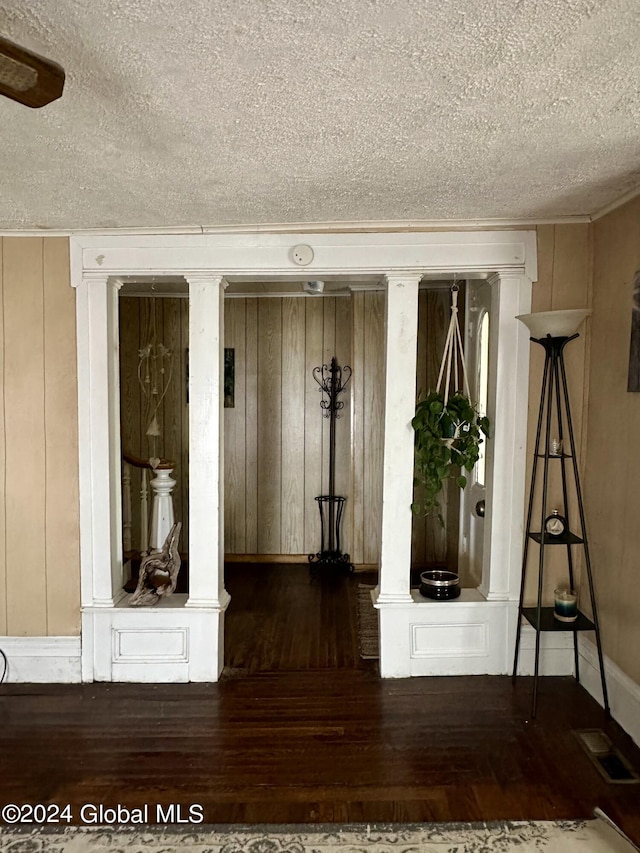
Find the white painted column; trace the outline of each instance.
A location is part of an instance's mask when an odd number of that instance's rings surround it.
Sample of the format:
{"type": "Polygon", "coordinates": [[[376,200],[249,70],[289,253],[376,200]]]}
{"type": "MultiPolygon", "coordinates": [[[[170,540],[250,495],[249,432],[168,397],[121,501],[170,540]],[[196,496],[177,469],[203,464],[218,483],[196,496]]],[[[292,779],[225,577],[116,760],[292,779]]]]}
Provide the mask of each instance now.
{"type": "Polygon", "coordinates": [[[224,587],[223,416],[224,316],[224,293],[226,283],[223,277],[210,274],[191,274],[185,276],[189,284],[189,585],[190,591],[187,607],[198,607],[224,609],[230,599],[224,587]]]}
{"type": "Polygon", "coordinates": [[[377,605],[411,603],[410,580],[414,462],[414,431],[410,423],[415,413],[417,348],[418,292],[421,276],[415,274],[387,275],[386,324],[386,362],[383,482],[381,565],[377,605]]]}
{"type": "Polygon", "coordinates": [[[479,589],[488,600],[517,600],[519,594],[524,526],[527,425],[527,406],[520,403],[523,398],[522,388],[526,390],[528,400],[530,343],[528,329],[514,317],[530,311],[532,283],[525,275],[502,273],[489,279],[492,289],[490,333],[490,352],[497,354],[490,363],[488,412],[492,426],[492,440],[487,442],[487,488],[482,582],[479,589]]]}
{"type": "Polygon", "coordinates": [[[112,596],[115,603],[124,596],[123,550],[122,545],[123,532],[122,511],[122,462],[120,400],[119,308],[119,292],[123,285],[121,280],[110,278],[107,287],[107,335],[108,357],[109,443],[110,467],[110,486],[111,568],[112,596]]]}
{"type": "Polygon", "coordinates": [[[118,293],[122,283],[102,274],[84,273],[77,289],[76,310],[78,337],[79,437],[80,501],[81,529],[91,531],[90,535],[81,538],[81,600],[84,607],[113,607],[115,600],[122,596],[122,534],[119,393],[118,293]],[[90,355],[88,364],[85,355],[88,351],[90,355]]]}

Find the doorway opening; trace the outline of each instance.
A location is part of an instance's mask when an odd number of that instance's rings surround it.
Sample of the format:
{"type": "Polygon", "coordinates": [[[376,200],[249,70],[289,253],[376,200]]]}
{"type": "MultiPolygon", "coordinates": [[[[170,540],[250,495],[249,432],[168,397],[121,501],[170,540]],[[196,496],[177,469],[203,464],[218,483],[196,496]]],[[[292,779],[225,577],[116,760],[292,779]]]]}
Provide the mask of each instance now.
{"type": "MultiPolygon", "coordinates": [[[[308,557],[321,549],[321,525],[317,497],[328,491],[330,430],[313,370],[336,359],[340,366],[352,365],[354,336],[351,291],[345,282],[329,279],[320,290],[306,287],[305,282],[231,281],[225,293],[225,351],[234,353],[233,404],[224,409],[225,585],[232,598],[225,619],[225,674],[291,670],[353,667],[359,664],[354,586],[344,570],[311,570],[308,557]]],[[[353,481],[351,446],[353,397],[346,392],[335,428],[335,490],[347,499],[341,527],[341,549],[348,554],[353,540],[353,481]]]]}
{"type": "MultiPolygon", "coordinates": [[[[79,440],[83,678],[87,680],[216,680],[222,668],[224,620],[230,597],[224,587],[223,411],[223,324],[225,288],[235,280],[300,281],[299,246],[311,248],[303,256],[313,258],[312,280],[369,277],[386,287],[384,372],[387,406],[381,398],[384,472],[381,526],[374,507],[358,506],[358,491],[352,489],[354,509],[352,556],[360,543],[368,547],[367,524],[381,531],[380,578],[374,601],[380,624],[381,676],[505,672],[504,638],[511,632],[517,557],[521,549],[520,509],[525,469],[522,435],[526,426],[528,343],[514,318],[530,307],[531,284],[536,275],[535,232],[277,234],[258,235],[230,234],[178,235],[168,243],[165,236],[74,237],[71,241],[72,281],[77,293],[79,440]],[[470,618],[439,624],[445,612],[419,600],[410,590],[412,450],[410,421],[415,407],[415,348],[419,281],[450,276],[456,271],[473,275],[489,269],[494,312],[489,414],[495,418],[495,438],[488,448],[487,511],[481,585],[446,611],[453,616],[462,607],[470,618]],[[160,608],[128,609],[122,593],[122,512],[118,346],[118,293],[126,283],[144,276],[162,283],[177,277],[188,287],[190,376],[189,381],[189,593],[160,608]]],[[[367,469],[367,445],[360,442],[365,475],[362,502],[375,493],[376,468],[367,469]]],[[[352,423],[354,448],[361,423],[352,423]]],[[[355,452],[352,473],[359,462],[355,452]]]]}

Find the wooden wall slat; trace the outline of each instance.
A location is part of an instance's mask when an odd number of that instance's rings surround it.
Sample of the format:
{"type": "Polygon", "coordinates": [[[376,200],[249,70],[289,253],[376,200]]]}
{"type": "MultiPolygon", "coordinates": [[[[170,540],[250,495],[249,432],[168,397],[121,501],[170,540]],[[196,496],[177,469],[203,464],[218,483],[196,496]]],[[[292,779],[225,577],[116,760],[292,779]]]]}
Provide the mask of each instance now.
{"type": "Polygon", "coordinates": [[[80,613],[78,605],[80,597],[79,532],[78,437],[77,432],[69,427],[69,419],[77,422],[75,292],[69,285],[69,247],[67,238],[49,238],[44,241],[44,351],[46,484],[46,557],[48,634],[55,635],[77,634],[80,629],[80,613]]]}
{"type": "Polygon", "coordinates": [[[365,419],[364,396],[364,368],[365,312],[365,293],[356,291],[352,295],[352,335],[351,348],[352,352],[351,365],[353,369],[351,384],[351,430],[352,458],[351,467],[352,501],[350,533],[351,537],[351,558],[354,563],[364,563],[364,530],[365,508],[364,481],[364,446],[365,436],[364,427],[365,419]]]}
{"type": "Polygon", "coordinates": [[[364,563],[379,563],[382,514],[382,492],[385,362],[385,346],[384,342],[386,293],[377,291],[365,292],[365,323],[364,358],[365,381],[364,392],[364,475],[363,486],[365,502],[364,533],[364,563]]]}
{"type": "MultiPolygon", "coordinates": [[[[321,300],[323,308],[323,347],[321,363],[330,366],[331,359],[335,354],[335,297],[326,297],[321,300]]],[[[322,417],[322,494],[327,495],[329,491],[329,437],[330,431],[329,418],[322,417]]]]}
{"type": "Polygon", "coordinates": [[[11,497],[6,506],[7,610],[7,632],[12,635],[47,635],[46,545],[46,483],[44,365],[43,238],[21,238],[5,237],[4,241],[3,262],[5,354],[4,372],[6,459],[6,494],[11,497]]]}
{"type": "MultiPolygon", "coordinates": [[[[0,634],[4,636],[7,632],[7,576],[6,553],[6,492],[4,488],[0,488],[0,625],[0,634]]],[[[0,377],[4,380],[5,367],[4,362],[4,295],[3,276],[4,264],[3,259],[4,239],[0,236],[0,377]]],[[[5,413],[4,406],[0,406],[0,483],[5,484],[6,461],[5,452],[5,413]]]]}
{"type": "Polygon", "coordinates": [[[288,554],[304,553],[305,473],[305,319],[304,300],[299,298],[284,298],[282,302],[282,410],[281,454],[282,466],[281,528],[281,553],[288,554]]]}
{"type": "Polygon", "coordinates": [[[225,307],[225,346],[234,349],[235,371],[234,407],[224,409],[225,470],[224,474],[225,494],[225,550],[229,553],[245,553],[246,543],[246,498],[247,494],[245,457],[246,377],[246,300],[242,299],[227,300],[225,307]]]}
{"type": "MultiPolygon", "coordinates": [[[[451,296],[449,290],[435,290],[427,292],[427,317],[426,340],[427,364],[427,385],[435,389],[436,385],[446,340],[446,334],[450,318],[450,302],[451,296]]],[[[441,563],[446,562],[447,550],[447,515],[448,501],[450,490],[445,488],[441,499],[442,513],[445,523],[445,528],[441,525],[437,517],[431,516],[425,520],[425,563],[441,563]]],[[[461,317],[465,316],[461,311],[461,317]]]]}
{"type": "MultiPolygon", "coordinates": [[[[427,307],[427,293],[424,289],[419,292],[418,307],[418,338],[416,384],[417,397],[419,398],[428,392],[427,349],[427,337],[426,333],[428,312],[427,307]]],[[[426,560],[426,522],[424,518],[414,516],[412,523],[412,566],[419,566],[424,564],[426,560]]]]}
{"type": "Polygon", "coordinates": [[[245,377],[246,399],[245,467],[246,497],[245,543],[246,553],[258,554],[258,387],[258,299],[246,299],[246,335],[245,354],[246,372],[245,377]]]}
{"type": "Polygon", "coordinates": [[[182,413],[181,422],[182,439],[180,452],[181,466],[181,477],[177,487],[181,492],[181,499],[183,518],[183,525],[181,539],[180,550],[187,553],[189,549],[189,420],[188,393],[188,375],[187,371],[189,342],[189,304],[187,299],[180,299],[180,330],[181,346],[177,368],[181,378],[181,409],[182,413]]]}
{"type": "Polygon", "coordinates": [[[181,313],[180,303],[185,300],[161,298],[157,300],[157,306],[162,318],[162,335],[160,339],[171,352],[171,377],[160,413],[162,433],[162,457],[176,463],[172,475],[176,482],[173,494],[174,512],[175,520],[183,523],[179,546],[181,550],[185,550],[185,543],[188,539],[188,520],[183,503],[183,495],[182,484],[184,476],[182,465],[182,415],[183,385],[185,373],[181,356],[182,344],[181,313]]]}
{"type": "MultiPolygon", "coordinates": [[[[336,493],[347,498],[342,524],[342,552],[350,554],[351,542],[351,528],[350,519],[353,497],[351,482],[351,432],[350,428],[351,412],[351,390],[348,386],[338,399],[345,404],[336,422],[336,493]]],[[[351,297],[336,297],[335,328],[335,353],[340,367],[351,366],[351,297]]]]}
{"type": "Polygon", "coordinates": [[[260,299],[258,306],[258,425],[258,552],[266,554],[273,553],[282,553],[280,537],[281,507],[281,407],[282,379],[282,305],[279,299],[260,299]]]}
{"type": "MultiPolygon", "coordinates": [[[[138,351],[140,343],[140,299],[121,296],[119,302],[120,352],[121,422],[121,444],[124,451],[142,457],[142,449],[140,444],[141,397],[137,379],[138,351]]],[[[139,472],[132,468],[132,546],[139,548],[140,515],[139,492],[139,472]]]]}
{"type": "Polygon", "coordinates": [[[323,346],[324,298],[302,300],[305,306],[305,404],[304,408],[305,422],[305,439],[304,456],[305,480],[304,505],[305,509],[304,528],[304,552],[309,554],[318,552],[320,547],[320,526],[318,506],[314,498],[322,493],[322,441],[323,419],[320,405],[321,395],[312,373],[313,368],[322,364],[323,346]]]}

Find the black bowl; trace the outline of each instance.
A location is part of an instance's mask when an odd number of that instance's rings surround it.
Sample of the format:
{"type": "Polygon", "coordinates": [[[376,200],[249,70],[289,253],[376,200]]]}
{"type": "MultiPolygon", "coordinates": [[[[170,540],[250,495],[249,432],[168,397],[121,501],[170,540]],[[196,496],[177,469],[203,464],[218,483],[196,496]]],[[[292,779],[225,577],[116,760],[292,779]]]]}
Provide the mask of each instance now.
{"type": "Polygon", "coordinates": [[[420,574],[421,583],[419,589],[422,596],[436,600],[452,600],[460,596],[459,576],[455,573],[447,570],[434,569],[425,571],[420,574]]]}

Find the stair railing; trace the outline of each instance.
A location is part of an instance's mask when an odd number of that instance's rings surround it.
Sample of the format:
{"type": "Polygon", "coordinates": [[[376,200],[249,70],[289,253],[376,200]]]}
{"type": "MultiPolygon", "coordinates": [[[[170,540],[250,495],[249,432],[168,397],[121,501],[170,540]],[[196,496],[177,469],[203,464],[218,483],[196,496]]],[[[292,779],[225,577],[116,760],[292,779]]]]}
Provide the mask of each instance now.
{"type": "Polygon", "coordinates": [[[123,451],[122,485],[123,491],[123,548],[125,557],[136,551],[145,554],[151,551],[160,550],[174,523],[174,514],[172,493],[177,481],[170,477],[175,467],[175,461],[156,459],[145,460],[123,451]],[[132,495],[134,471],[139,471],[140,481],[139,497],[140,503],[140,523],[137,541],[133,529],[132,495]],[[150,489],[152,494],[151,521],[149,517],[149,493],[150,489]]]}

